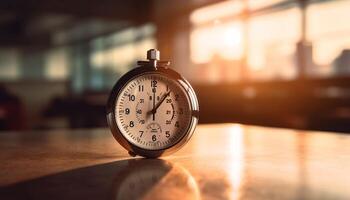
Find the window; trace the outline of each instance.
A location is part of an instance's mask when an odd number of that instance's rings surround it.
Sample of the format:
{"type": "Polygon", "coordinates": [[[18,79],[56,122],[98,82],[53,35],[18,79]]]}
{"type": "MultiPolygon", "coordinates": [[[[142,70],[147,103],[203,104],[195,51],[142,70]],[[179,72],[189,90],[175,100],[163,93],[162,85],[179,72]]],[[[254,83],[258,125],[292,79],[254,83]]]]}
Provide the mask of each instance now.
{"type": "Polygon", "coordinates": [[[0,50],[0,72],[1,70],[0,76],[0,80],[14,80],[18,79],[19,75],[19,64],[18,60],[19,58],[19,54],[18,50],[14,48],[8,49],[9,48],[5,48],[0,50]]]}
{"type": "Polygon", "coordinates": [[[313,4],[308,7],[307,12],[307,38],[312,43],[313,49],[313,54],[314,68],[309,71],[310,76],[325,76],[350,74],[350,36],[349,38],[350,30],[350,24],[347,19],[350,19],[350,1],[329,1],[329,2],[313,4]]]}
{"type": "Polygon", "coordinates": [[[253,0],[245,1],[226,1],[195,10],[191,15],[190,19],[192,24],[191,37],[191,60],[201,79],[194,81],[213,82],[227,82],[245,80],[261,81],[272,80],[292,80],[305,75],[305,78],[337,76],[350,74],[350,66],[350,25],[347,21],[350,17],[350,0],[336,1],[323,1],[311,0],[307,1],[306,9],[302,6],[301,1],[271,0],[253,0]]]}
{"type": "Polygon", "coordinates": [[[286,10],[280,11],[252,17],[248,21],[248,43],[247,56],[248,60],[247,64],[249,73],[248,72],[248,77],[253,80],[285,79],[291,79],[296,78],[297,74],[296,59],[296,45],[300,37],[300,19],[301,17],[299,8],[294,8],[286,10]]]}
{"type": "Polygon", "coordinates": [[[61,47],[62,48],[53,49],[49,51],[46,55],[45,72],[45,76],[47,79],[54,80],[65,80],[68,78],[69,72],[69,65],[70,67],[69,58],[69,48],[65,48],[61,47]]]}
{"type": "Polygon", "coordinates": [[[119,31],[110,35],[100,37],[93,40],[85,46],[78,47],[73,51],[77,54],[75,57],[76,61],[74,66],[73,77],[73,90],[78,93],[85,90],[109,90],[121,76],[132,68],[136,66],[136,60],[146,60],[144,51],[147,49],[155,48],[156,44],[154,37],[155,27],[151,24],[147,24],[142,26],[129,28],[119,31]]]}

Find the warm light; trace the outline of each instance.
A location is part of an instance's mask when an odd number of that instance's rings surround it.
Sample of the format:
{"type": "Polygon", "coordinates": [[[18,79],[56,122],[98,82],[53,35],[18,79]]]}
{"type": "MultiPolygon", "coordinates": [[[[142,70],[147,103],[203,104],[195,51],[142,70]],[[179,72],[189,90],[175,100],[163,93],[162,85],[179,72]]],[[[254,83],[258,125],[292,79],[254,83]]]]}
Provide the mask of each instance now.
{"type": "Polygon", "coordinates": [[[228,140],[230,140],[230,147],[229,151],[231,156],[233,156],[229,159],[231,160],[229,167],[229,177],[228,177],[232,185],[231,199],[240,199],[240,190],[242,178],[243,164],[244,149],[243,138],[243,129],[241,125],[235,124],[230,127],[228,136],[229,136],[228,140]]]}
{"type": "Polygon", "coordinates": [[[240,30],[239,31],[238,27],[226,27],[226,28],[223,33],[223,35],[222,42],[229,47],[229,46],[238,45],[240,42],[241,44],[242,36],[240,30]]]}
{"type": "Polygon", "coordinates": [[[45,70],[46,76],[50,79],[63,79],[67,78],[69,71],[69,66],[67,52],[69,51],[65,48],[61,48],[59,49],[53,50],[48,52],[46,59],[46,66],[45,70]]]}
{"type": "Polygon", "coordinates": [[[249,78],[257,80],[276,78],[290,79],[296,76],[297,72],[296,61],[296,45],[300,38],[301,29],[300,28],[301,15],[299,8],[291,8],[291,9],[275,12],[263,15],[255,16],[249,19],[248,25],[248,38],[247,59],[249,74],[249,78]]]}
{"type": "Polygon", "coordinates": [[[322,4],[314,4],[309,6],[308,11],[308,22],[307,20],[308,29],[307,33],[308,35],[308,39],[313,42],[313,58],[317,65],[327,65],[331,64],[334,59],[340,54],[343,49],[349,48],[350,42],[349,34],[350,30],[350,25],[347,19],[350,19],[350,1],[333,1],[328,3],[322,4]]]}
{"type": "MultiPolygon", "coordinates": [[[[206,81],[210,82],[221,81],[230,81],[233,77],[226,77],[226,74],[237,74],[236,80],[240,79],[239,71],[229,71],[247,65],[246,73],[249,79],[256,80],[281,79],[292,79],[298,77],[298,58],[297,45],[302,36],[302,13],[299,7],[278,10],[250,17],[244,22],[237,14],[242,12],[245,5],[249,9],[256,9],[281,2],[281,0],[264,0],[258,1],[248,0],[246,5],[240,1],[226,1],[195,10],[190,17],[193,27],[190,37],[191,59],[194,64],[201,64],[201,73],[206,76],[206,81]]],[[[349,36],[350,26],[346,19],[350,18],[350,11],[349,13],[350,1],[333,1],[328,3],[312,4],[308,7],[306,29],[307,40],[312,45],[305,54],[307,65],[307,73],[322,75],[330,75],[338,69],[332,65],[344,49],[349,49],[350,40],[349,36]]]]}
{"type": "Polygon", "coordinates": [[[231,16],[233,14],[241,12],[244,7],[241,1],[233,0],[228,0],[230,1],[226,1],[222,2],[202,8],[196,10],[190,15],[190,19],[193,24],[197,24],[207,23],[213,21],[214,23],[214,21],[223,17],[231,16]]]}
{"type": "Polygon", "coordinates": [[[241,59],[243,54],[242,41],[242,35],[241,24],[234,22],[222,24],[217,21],[214,25],[207,27],[201,27],[194,30],[191,34],[191,60],[195,63],[208,63],[215,56],[225,60],[237,60],[241,59]]]}
{"type": "Polygon", "coordinates": [[[264,7],[270,6],[274,4],[280,3],[281,2],[286,0],[245,0],[248,1],[248,6],[250,10],[254,10],[264,7]]]}
{"type": "MultiPolygon", "coordinates": [[[[222,74],[235,74],[239,77],[239,71],[229,71],[228,66],[237,69],[244,65],[243,58],[247,58],[247,70],[249,78],[256,79],[267,79],[277,77],[285,79],[290,79],[296,76],[297,72],[296,62],[296,45],[300,38],[301,16],[299,8],[293,8],[286,10],[274,12],[249,18],[248,22],[245,22],[240,18],[234,15],[242,11],[241,1],[225,1],[224,3],[220,3],[194,11],[191,16],[191,21],[194,26],[190,37],[191,59],[194,64],[203,64],[206,71],[205,75],[208,82],[223,81],[230,81],[222,74]],[[243,30],[247,30],[247,34],[243,34],[243,30]]],[[[269,1],[262,1],[261,4],[252,1],[248,1],[248,6],[260,6],[273,3],[269,1]]],[[[240,80],[237,76],[235,80],[240,80]]],[[[281,0],[276,0],[275,3],[281,0]]]]}

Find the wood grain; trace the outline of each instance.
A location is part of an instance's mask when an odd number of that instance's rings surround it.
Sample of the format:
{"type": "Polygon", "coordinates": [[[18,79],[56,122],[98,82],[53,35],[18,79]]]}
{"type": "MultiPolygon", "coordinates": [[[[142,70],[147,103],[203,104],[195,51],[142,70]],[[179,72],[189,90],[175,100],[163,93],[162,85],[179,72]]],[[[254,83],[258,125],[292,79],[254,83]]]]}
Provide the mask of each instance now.
{"type": "Polygon", "coordinates": [[[170,156],[159,159],[130,158],[127,153],[114,139],[108,129],[80,130],[63,130],[39,132],[11,133],[0,133],[0,199],[186,199],[350,199],[350,136],[345,134],[313,132],[284,129],[268,128],[235,124],[199,125],[191,141],[181,150],[170,156]]]}

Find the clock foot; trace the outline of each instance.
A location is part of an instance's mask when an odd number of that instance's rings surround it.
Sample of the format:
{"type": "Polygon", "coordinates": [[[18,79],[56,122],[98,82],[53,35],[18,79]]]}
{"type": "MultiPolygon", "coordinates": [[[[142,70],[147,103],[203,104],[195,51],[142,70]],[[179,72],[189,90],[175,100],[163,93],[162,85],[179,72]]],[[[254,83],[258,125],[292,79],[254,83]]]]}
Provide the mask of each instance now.
{"type": "Polygon", "coordinates": [[[135,157],[136,155],[134,152],[130,151],[128,152],[130,156],[135,157]]]}

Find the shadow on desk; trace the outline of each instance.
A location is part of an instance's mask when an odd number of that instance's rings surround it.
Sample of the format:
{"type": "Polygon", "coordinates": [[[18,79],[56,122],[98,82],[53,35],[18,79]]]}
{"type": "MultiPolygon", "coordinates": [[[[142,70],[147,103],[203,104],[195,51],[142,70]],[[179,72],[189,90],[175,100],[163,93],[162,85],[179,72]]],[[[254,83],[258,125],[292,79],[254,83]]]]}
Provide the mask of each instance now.
{"type": "Polygon", "coordinates": [[[38,200],[43,199],[63,199],[67,200],[74,199],[165,199],[177,199],[181,196],[181,199],[200,199],[200,195],[198,187],[195,181],[188,171],[181,167],[173,164],[167,161],[156,159],[130,159],[76,169],[51,175],[0,188],[0,199],[34,199],[38,200]]]}

